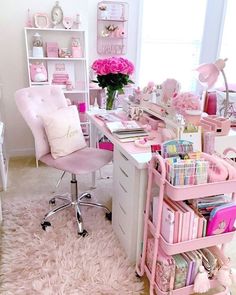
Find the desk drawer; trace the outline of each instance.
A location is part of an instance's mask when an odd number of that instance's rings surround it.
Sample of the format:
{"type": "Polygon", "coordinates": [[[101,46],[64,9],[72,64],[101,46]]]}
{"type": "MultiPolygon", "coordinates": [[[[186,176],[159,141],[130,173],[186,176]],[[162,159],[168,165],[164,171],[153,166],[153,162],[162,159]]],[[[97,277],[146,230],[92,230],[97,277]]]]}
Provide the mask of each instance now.
{"type": "Polygon", "coordinates": [[[130,161],[120,150],[116,149],[114,153],[114,163],[117,163],[122,170],[130,177],[132,177],[134,172],[134,167],[130,161]]]}
{"type": "Polygon", "coordinates": [[[131,213],[129,212],[131,207],[131,201],[132,199],[130,194],[126,189],[120,181],[118,184],[117,190],[117,194],[116,195],[119,203],[123,209],[126,214],[127,214],[131,213]]]}
{"type": "Polygon", "coordinates": [[[122,167],[121,168],[119,164],[118,163],[117,171],[118,169],[117,173],[118,177],[118,181],[120,185],[123,189],[124,191],[129,192],[132,190],[132,178],[126,173],[122,167]]]}

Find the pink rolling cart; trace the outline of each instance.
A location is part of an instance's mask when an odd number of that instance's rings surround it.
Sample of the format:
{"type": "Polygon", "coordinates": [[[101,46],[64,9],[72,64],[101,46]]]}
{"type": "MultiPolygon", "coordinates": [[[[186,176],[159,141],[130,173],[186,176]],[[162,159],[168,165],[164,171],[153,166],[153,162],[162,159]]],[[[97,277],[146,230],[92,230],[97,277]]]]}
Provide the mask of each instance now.
{"type": "MultiPolygon", "coordinates": [[[[136,266],[137,275],[141,276],[146,275],[150,283],[150,294],[167,295],[183,295],[194,294],[193,285],[165,292],[161,290],[155,280],[156,276],[156,267],[157,257],[161,246],[162,252],[168,255],[172,255],[213,246],[222,246],[232,240],[235,232],[229,232],[217,235],[203,237],[173,244],[167,243],[160,233],[163,203],[164,196],[167,196],[174,201],[188,200],[206,197],[215,195],[228,193],[232,194],[233,201],[236,201],[236,179],[232,180],[194,185],[174,186],[167,181],[166,176],[167,171],[164,160],[160,154],[154,155],[149,163],[149,177],[148,182],[146,206],[144,214],[144,222],[143,247],[141,257],[136,266]],[[156,227],[150,219],[150,209],[152,198],[152,190],[155,185],[159,187],[158,205],[156,212],[152,212],[157,216],[156,227]],[[147,246],[149,237],[154,239],[154,249],[152,255],[151,267],[147,265],[147,246]],[[159,168],[160,169],[156,170],[156,165],[158,164],[159,168]]],[[[210,280],[211,288],[214,288],[220,286],[217,280],[214,277],[210,280]]],[[[223,288],[224,290],[215,295],[224,295],[229,294],[229,288],[223,288]]],[[[231,149],[227,149],[226,153],[233,150],[231,149]]]]}

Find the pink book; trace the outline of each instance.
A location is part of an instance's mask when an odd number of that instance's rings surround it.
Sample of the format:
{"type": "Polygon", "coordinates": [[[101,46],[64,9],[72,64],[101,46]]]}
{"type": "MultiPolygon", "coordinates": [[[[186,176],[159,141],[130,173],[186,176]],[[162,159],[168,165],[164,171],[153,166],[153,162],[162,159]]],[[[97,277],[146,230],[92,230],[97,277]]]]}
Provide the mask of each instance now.
{"type": "Polygon", "coordinates": [[[189,234],[190,216],[190,212],[181,206],[181,202],[176,202],[176,204],[180,209],[183,213],[182,231],[181,242],[186,241],[190,240],[189,239],[189,234]]]}
{"type": "Polygon", "coordinates": [[[182,213],[180,209],[176,205],[176,203],[167,197],[165,197],[165,200],[170,207],[175,211],[175,218],[174,235],[174,243],[176,243],[181,242],[182,228],[182,213]]]}
{"type": "Polygon", "coordinates": [[[188,264],[187,276],[186,281],[186,286],[190,285],[191,283],[191,275],[193,270],[194,262],[187,254],[188,253],[181,253],[182,256],[188,264]]]}
{"type": "Polygon", "coordinates": [[[175,217],[175,213],[174,209],[169,206],[164,199],[162,211],[161,230],[161,234],[168,243],[173,243],[174,241],[174,231],[175,217]]]}
{"type": "Polygon", "coordinates": [[[190,206],[198,217],[198,225],[197,234],[197,238],[201,238],[203,235],[203,230],[204,218],[202,214],[197,210],[197,208],[192,205],[190,205],[190,206]]]}
{"type": "Polygon", "coordinates": [[[190,213],[189,230],[189,240],[197,238],[198,224],[198,218],[193,209],[188,205],[184,202],[183,201],[179,202],[183,208],[184,208],[190,213]]]}

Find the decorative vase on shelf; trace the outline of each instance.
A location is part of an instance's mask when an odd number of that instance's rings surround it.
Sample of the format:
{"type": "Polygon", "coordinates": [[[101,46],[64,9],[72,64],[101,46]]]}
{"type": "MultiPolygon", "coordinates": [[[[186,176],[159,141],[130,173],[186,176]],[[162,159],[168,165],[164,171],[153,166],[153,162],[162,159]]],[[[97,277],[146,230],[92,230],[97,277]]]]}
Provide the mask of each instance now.
{"type": "Polygon", "coordinates": [[[112,110],[116,108],[116,103],[118,96],[118,91],[116,90],[111,89],[107,88],[106,95],[106,110],[112,110]]]}

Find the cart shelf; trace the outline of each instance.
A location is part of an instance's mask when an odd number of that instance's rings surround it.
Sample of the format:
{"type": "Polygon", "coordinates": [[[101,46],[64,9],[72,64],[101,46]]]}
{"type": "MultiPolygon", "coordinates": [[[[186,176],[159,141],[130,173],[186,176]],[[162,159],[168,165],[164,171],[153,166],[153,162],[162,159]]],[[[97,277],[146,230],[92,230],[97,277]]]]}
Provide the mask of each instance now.
{"type": "MultiPolygon", "coordinates": [[[[174,186],[170,184],[166,179],[165,181],[165,192],[168,197],[175,201],[188,200],[198,198],[222,194],[233,193],[236,189],[236,180],[230,180],[218,182],[211,183],[207,183],[196,185],[174,186]]],[[[162,176],[156,169],[152,169],[152,172],[154,176],[154,180],[157,185],[159,185],[161,181],[162,176]]]]}
{"type": "MultiPolygon", "coordinates": [[[[144,222],[143,245],[142,254],[139,261],[136,266],[137,273],[141,276],[145,273],[150,282],[150,294],[167,295],[185,295],[194,294],[193,285],[191,285],[178,289],[167,292],[164,292],[160,290],[155,280],[156,274],[156,266],[159,248],[160,246],[167,256],[213,246],[220,246],[229,242],[233,239],[235,232],[229,232],[217,235],[208,236],[177,243],[170,244],[163,238],[160,232],[163,201],[165,196],[167,196],[174,201],[186,200],[200,198],[222,194],[232,194],[234,201],[236,198],[236,180],[231,180],[219,182],[201,184],[197,185],[174,186],[167,181],[166,174],[165,160],[157,153],[151,160],[148,165],[149,175],[148,182],[146,206],[144,214],[144,222]],[[152,197],[152,191],[153,185],[159,186],[158,205],[155,212],[152,213],[157,215],[157,222],[155,226],[150,219],[150,208],[152,197]],[[151,235],[154,239],[154,245],[152,265],[152,270],[150,271],[146,263],[147,249],[147,242],[151,235]]],[[[227,295],[230,289],[220,286],[216,279],[210,280],[211,286],[216,295],[227,295]],[[220,290],[215,290],[215,288],[220,288],[220,290]]]]}

